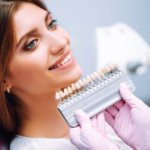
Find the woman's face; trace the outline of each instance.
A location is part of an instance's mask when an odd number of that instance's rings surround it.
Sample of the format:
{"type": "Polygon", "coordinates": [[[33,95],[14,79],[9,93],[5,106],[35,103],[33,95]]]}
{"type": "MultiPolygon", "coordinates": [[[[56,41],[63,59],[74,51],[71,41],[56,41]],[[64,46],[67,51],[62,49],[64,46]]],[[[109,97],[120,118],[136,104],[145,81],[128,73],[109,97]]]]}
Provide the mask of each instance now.
{"type": "Polygon", "coordinates": [[[15,92],[15,91],[26,92],[24,93],[35,94],[47,93],[50,91],[55,90],[62,87],[67,86],[75,82],[80,78],[82,73],[81,69],[77,63],[71,52],[70,45],[70,39],[68,33],[62,28],[55,24],[54,20],[52,18],[51,14],[37,6],[29,3],[23,3],[14,16],[15,25],[17,38],[17,42],[15,54],[13,56],[8,67],[8,75],[10,82],[12,86],[11,90],[15,92]],[[64,58],[66,63],[64,65],[64,58]],[[58,69],[54,67],[59,66],[58,69]]]}

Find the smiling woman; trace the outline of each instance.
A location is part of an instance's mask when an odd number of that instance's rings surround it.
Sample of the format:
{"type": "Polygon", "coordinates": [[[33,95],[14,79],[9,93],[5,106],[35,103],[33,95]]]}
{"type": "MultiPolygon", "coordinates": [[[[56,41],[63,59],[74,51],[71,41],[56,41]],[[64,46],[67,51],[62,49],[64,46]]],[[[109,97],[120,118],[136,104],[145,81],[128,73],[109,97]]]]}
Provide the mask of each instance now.
{"type": "Polygon", "coordinates": [[[55,99],[55,93],[61,88],[76,82],[81,77],[82,71],[72,54],[70,46],[70,39],[68,33],[62,28],[56,24],[56,20],[53,20],[51,13],[47,11],[46,6],[39,0],[2,0],[0,3],[0,28],[2,29],[0,32],[0,92],[1,90],[0,99],[0,124],[2,128],[9,132],[14,132],[16,135],[12,141],[10,147],[11,150],[18,150],[25,149],[23,150],[36,149],[45,149],[53,148],[51,149],[72,150],[76,148],[69,142],[68,126],[58,111],[57,106],[58,103],[55,99]]]}

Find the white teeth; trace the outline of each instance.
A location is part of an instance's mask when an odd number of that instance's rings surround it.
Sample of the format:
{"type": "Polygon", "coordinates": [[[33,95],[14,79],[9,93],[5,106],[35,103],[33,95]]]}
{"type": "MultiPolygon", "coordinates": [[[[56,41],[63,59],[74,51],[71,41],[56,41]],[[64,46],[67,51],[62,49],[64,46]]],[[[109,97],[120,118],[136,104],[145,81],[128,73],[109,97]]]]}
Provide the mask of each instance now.
{"type": "Polygon", "coordinates": [[[97,78],[99,78],[99,74],[95,72],[94,71],[94,76],[97,78]]]}
{"type": "Polygon", "coordinates": [[[72,92],[72,90],[69,86],[68,88],[68,93],[71,94],[72,92]]]}
{"type": "Polygon", "coordinates": [[[80,80],[78,81],[80,86],[83,86],[85,84],[80,80]]]}
{"type": "Polygon", "coordinates": [[[56,99],[58,99],[59,101],[60,97],[60,96],[58,92],[56,92],[56,99]]]}
{"type": "Polygon", "coordinates": [[[65,62],[63,61],[61,61],[62,66],[65,62]]]}
{"type": "Polygon", "coordinates": [[[65,64],[68,60],[66,57],[64,60],[65,64]]]}
{"type": "Polygon", "coordinates": [[[87,81],[90,82],[91,82],[91,79],[88,75],[87,77],[87,81]]]}
{"type": "Polygon", "coordinates": [[[61,66],[62,65],[63,65],[69,61],[71,57],[71,54],[70,54],[66,56],[66,58],[55,66],[54,66],[49,69],[54,69],[61,66]]]}
{"type": "Polygon", "coordinates": [[[68,61],[71,57],[71,56],[70,53],[67,57],[68,61]]]}
{"type": "Polygon", "coordinates": [[[60,94],[63,99],[65,96],[65,94],[61,91],[60,90],[60,94]]]}
{"type": "Polygon", "coordinates": [[[92,74],[89,76],[93,79],[91,80],[95,80],[96,77],[92,74]]]}
{"type": "Polygon", "coordinates": [[[72,90],[76,90],[76,88],[74,84],[72,84],[72,90]]]}
{"type": "Polygon", "coordinates": [[[106,71],[105,68],[102,68],[101,70],[105,75],[106,71]]]}
{"type": "Polygon", "coordinates": [[[80,85],[77,83],[75,83],[77,89],[80,89],[80,85]]]}
{"type": "Polygon", "coordinates": [[[115,67],[111,64],[109,64],[109,67],[112,71],[114,68],[115,67]]]}
{"type": "Polygon", "coordinates": [[[115,63],[111,64],[116,68],[117,68],[117,64],[115,63]]]}
{"type": "Polygon", "coordinates": [[[105,68],[107,72],[110,72],[110,69],[107,65],[105,68]]]}
{"type": "Polygon", "coordinates": [[[85,85],[89,83],[88,82],[84,77],[83,82],[85,85]]]}
{"type": "MultiPolygon", "coordinates": [[[[68,62],[68,61],[71,57],[71,54],[67,55],[67,57],[62,61],[60,62],[62,63],[58,63],[62,65],[68,62]]],[[[58,64],[57,66],[59,67],[58,64]]]]}
{"type": "Polygon", "coordinates": [[[100,69],[98,72],[100,76],[103,76],[104,74],[100,69]]]}
{"type": "Polygon", "coordinates": [[[66,88],[64,90],[64,94],[67,95],[68,95],[68,92],[66,88]]]}

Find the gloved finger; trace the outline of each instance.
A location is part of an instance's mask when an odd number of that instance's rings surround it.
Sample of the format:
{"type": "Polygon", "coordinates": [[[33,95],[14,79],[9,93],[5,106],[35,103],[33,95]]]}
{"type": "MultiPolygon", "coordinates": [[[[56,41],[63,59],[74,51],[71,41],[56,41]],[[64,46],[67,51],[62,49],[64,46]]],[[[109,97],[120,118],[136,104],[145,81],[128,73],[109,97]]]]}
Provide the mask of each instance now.
{"type": "Polygon", "coordinates": [[[117,102],[113,105],[118,109],[119,111],[124,105],[125,104],[123,100],[121,100],[117,102]]]}
{"type": "Polygon", "coordinates": [[[115,120],[106,110],[103,111],[105,118],[106,122],[113,128],[114,128],[115,120]]]}
{"type": "Polygon", "coordinates": [[[120,84],[120,93],[124,101],[128,103],[131,108],[134,108],[138,106],[143,105],[142,101],[140,100],[135,96],[133,94],[128,88],[126,84],[126,82],[125,84],[124,82],[120,84]]]}
{"type": "Polygon", "coordinates": [[[78,144],[79,144],[80,138],[80,130],[81,130],[79,126],[78,126],[74,128],[69,127],[69,134],[71,143],[75,145],[78,144]]]}
{"type": "Polygon", "coordinates": [[[101,112],[95,116],[97,116],[97,122],[98,126],[105,135],[106,135],[105,119],[104,114],[105,113],[101,112]]]}
{"type": "Polygon", "coordinates": [[[111,116],[115,118],[118,113],[119,113],[118,109],[114,106],[113,105],[111,106],[106,109],[109,114],[111,114],[111,116]]]}
{"type": "Polygon", "coordinates": [[[76,118],[79,123],[82,129],[83,128],[90,128],[91,126],[91,120],[90,119],[84,111],[80,110],[76,110],[75,113],[76,118]]]}
{"type": "Polygon", "coordinates": [[[97,123],[97,118],[98,117],[94,116],[91,118],[91,122],[93,127],[97,127],[98,126],[97,123]]]}
{"type": "MultiPolygon", "coordinates": [[[[119,115],[117,115],[116,119],[115,117],[115,122],[114,129],[119,136],[119,134],[122,135],[126,132],[124,130],[128,127],[129,127],[131,123],[136,126],[136,123],[133,122],[134,118],[132,118],[132,114],[130,114],[131,110],[131,108],[128,104],[127,102],[121,110],[120,109],[119,115]]],[[[137,116],[138,118],[138,114],[136,114],[137,116]]]]}

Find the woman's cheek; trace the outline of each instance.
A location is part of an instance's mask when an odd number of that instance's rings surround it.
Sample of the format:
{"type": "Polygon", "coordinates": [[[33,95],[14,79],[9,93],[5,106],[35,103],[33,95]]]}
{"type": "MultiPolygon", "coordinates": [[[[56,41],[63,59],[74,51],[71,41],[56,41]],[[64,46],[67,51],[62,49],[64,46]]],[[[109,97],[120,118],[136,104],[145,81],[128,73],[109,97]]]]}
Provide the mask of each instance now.
{"type": "Polygon", "coordinates": [[[18,82],[19,79],[19,82],[25,82],[23,81],[30,82],[38,75],[36,74],[42,74],[44,71],[46,67],[45,68],[46,62],[45,56],[40,54],[40,55],[35,54],[35,55],[30,54],[32,55],[28,55],[25,57],[21,57],[20,55],[19,59],[15,58],[17,59],[14,58],[11,62],[9,66],[9,70],[10,74],[14,81],[18,82]]]}

